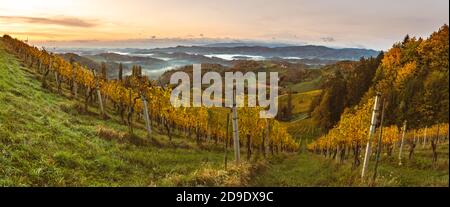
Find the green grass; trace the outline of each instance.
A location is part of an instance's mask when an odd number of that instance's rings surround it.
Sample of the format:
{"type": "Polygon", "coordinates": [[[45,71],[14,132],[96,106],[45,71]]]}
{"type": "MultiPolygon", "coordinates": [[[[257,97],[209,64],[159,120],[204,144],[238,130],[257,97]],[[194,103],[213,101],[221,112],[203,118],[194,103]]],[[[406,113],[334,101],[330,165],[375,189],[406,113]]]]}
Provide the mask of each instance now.
{"type": "Polygon", "coordinates": [[[310,81],[300,82],[295,84],[289,85],[288,86],[289,89],[294,93],[301,93],[316,90],[320,89],[321,79],[322,81],[322,76],[320,76],[310,81]]]}
{"type": "MultiPolygon", "coordinates": [[[[79,114],[75,109],[79,102],[41,88],[41,84],[31,70],[20,66],[19,61],[5,51],[0,38],[0,186],[169,186],[180,185],[176,182],[181,177],[186,185],[197,185],[198,183],[188,181],[195,178],[197,172],[206,167],[218,170],[223,168],[223,152],[216,150],[201,150],[192,142],[184,138],[176,137],[173,142],[169,142],[167,136],[159,134],[155,129],[154,137],[162,146],[155,146],[149,143],[145,144],[137,144],[131,140],[124,142],[116,140],[107,140],[97,135],[96,128],[100,126],[119,131],[126,131],[127,127],[114,120],[118,117],[106,121],[99,119],[95,113],[96,109],[91,107],[92,115],[79,114]]],[[[135,133],[140,137],[145,137],[145,132],[138,128],[135,133]]]]}
{"type": "Polygon", "coordinates": [[[331,164],[333,163],[319,157],[311,157],[311,154],[298,154],[300,155],[293,156],[281,157],[277,159],[273,159],[271,163],[267,169],[253,180],[253,185],[262,186],[298,186],[302,187],[307,186],[333,186],[342,174],[336,172],[342,172],[339,166],[331,164]]]}
{"type": "Polygon", "coordinates": [[[321,130],[314,125],[311,118],[306,118],[308,119],[302,119],[296,120],[289,122],[282,122],[283,125],[287,127],[287,129],[288,133],[292,135],[295,139],[300,140],[298,141],[302,140],[302,144],[306,144],[305,142],[311,143],[314,140],[322,134],[322,130],[321,130]]]}
{"type": "MultiPolygon", "coordinates": [[[[306,142],[310,142],[321,134],[321,130],[314,125],[309,115],[309,109],[312,102],[314,98],[320,95],[321,90],[313,90],[307,92],[292,94],[293,115],[291,120],[288,122],[281,122],[287,129],[289,133],[297,140],[303,144],[306,144],[306,142]]],[[[284,95],[279,98],[280,104],[280,108],[287,105],[287,95],[284,95]]]]}
{"type": "MultiPolygon", "coordinates": [[[[368,182],[362,182],[360,177],[361,167],[352,170],[351,165],[351,160],[346,160],[343,164],[339,164],[334,160],[310,153],[303,153],[296,155],[281,157],[272,160],[266,169],[253,179],[251,185],[262,186],[360,186],[368,186],[368,182]]],[[[448,142],[440,144],[438,151],[438,161],[434,166],[431,162],[431,151],[429,148],[421,149],[421,147],[417,147],[415,155],[410,161],[405,153],[403,166],[399,166],[395,152],[391,158],[384,154],[381,160],[379,166],[378,174],[375,186],[449,186],[448,142]]],[[[374,160],[369,161],[369,170],[368,177],[372,178],[374,166],[374,160]]]]}
{"type": "MultiPolygon", "coordinates": [[[[319,96],[321,94],[321,90],[313,90],[311,91],[310,91],[299,93],[292,94],[292,102],[291,102],[293,107],[292,112],[294,115],[297,114],[305,113],[309,111],[311,103],[315,97],[319,96]]],[[[287,94],[279,96],[279,108],[281,108],[285,106],[287,106],[288,99],[288,95],[287,94]]]]}

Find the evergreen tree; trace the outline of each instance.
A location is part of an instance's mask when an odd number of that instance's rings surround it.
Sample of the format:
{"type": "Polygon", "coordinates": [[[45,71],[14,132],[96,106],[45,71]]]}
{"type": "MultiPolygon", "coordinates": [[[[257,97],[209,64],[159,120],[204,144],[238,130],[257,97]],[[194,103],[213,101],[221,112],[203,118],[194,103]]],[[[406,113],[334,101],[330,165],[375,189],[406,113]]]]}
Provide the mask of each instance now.
{"type": "Polygon", "coordinates": [[[121,82],[123,79],[123,67],[122,63],[119,63],[119,67],[118,78],[121,82]]]}

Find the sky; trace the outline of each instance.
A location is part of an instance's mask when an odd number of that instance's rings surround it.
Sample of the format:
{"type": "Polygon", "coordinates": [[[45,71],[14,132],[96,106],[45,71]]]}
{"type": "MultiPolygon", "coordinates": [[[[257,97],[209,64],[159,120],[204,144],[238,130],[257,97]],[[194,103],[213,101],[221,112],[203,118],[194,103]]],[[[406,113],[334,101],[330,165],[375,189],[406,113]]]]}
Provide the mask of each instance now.
{"type": "Polygon", "coordinates": [[[128,43],[153,42],[168,42],[184,40],[188,42],[216,41],[221,42],[240,40],[251,40],[297,44],[312,44],[339,47],[350,47],[384,49],[391,47],[393,43],[402,40],[407,33],[413,36],[426,37],[441,26],[449,23],[449,0],[443,0],[286,0],[219,0],[129,0],[125,1],[93,0],[0,0],[0,34],[8,34],[21,39],[28,39],[39,44],[70,45],[87,45],[97,42],[114,45],[114,42],[128,43]]]}

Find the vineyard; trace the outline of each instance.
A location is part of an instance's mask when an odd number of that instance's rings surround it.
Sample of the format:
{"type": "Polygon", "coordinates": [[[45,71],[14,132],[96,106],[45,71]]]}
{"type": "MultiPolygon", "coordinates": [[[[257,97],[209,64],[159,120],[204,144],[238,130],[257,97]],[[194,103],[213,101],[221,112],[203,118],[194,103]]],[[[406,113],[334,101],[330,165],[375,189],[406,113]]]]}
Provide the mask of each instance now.
{"type": "Polygon", "coordinates": [[[147,138],[147,131],[142,123],[135,122],[133,136],[128,135],[128,126],[122,123],[119,115],[109,114],[108,119],[99,118],[100,110],[98,105],[88,105],[89,113],[85,113],[82,96],[78,99],[70,98],[69,91],[62,89],[63,96],[42,87],[41,76],[33,69],[23,66],[20,60],[6,50],[4,42],[0,41],[0,119],[0,186],[198,186],[211,185],[230,186],[245,185],[248,166],[244,162],[240,168],[232,164],[232,156],[226,170],[224,170],[224,147],[210,142],[202,142],[200,146],[193,140],[174,133],[171,142],[163,129],[153,128],[151,140],[147,138]]]}
{"type": "MultiPolygon", "coordinates": [[[[128,133],[133,135],[134,122],[145,122],[148,138],[151,139],[152,127],[156,125],[164,130],[170,139],[176,133],[180,133],[187,137],[192,137],[199,143],[206,140],[233,145],[233,140],[228,136],[227,129],[231,130],[230,123],[227,118],[227,112],[221,113],[216,109],[202,107],[194,108],[175,108],[170,103],[171,87],[158,85],[142,75],[142,69],[138,66],[133,67],[133,75],[126,77],[119,76],[119,80],[107,80],[106,70],[102,70],[98,75],[95,71],[84,67],[76,63],[67,62],[62,57],[28,45],[21,41],[12,38],[4,35],[3,39],[9,50],[15,54],[26,63],[28,67],[33,68],[42,75],[42,85],[45,89],[49,87],[48,81],[54,81],[55,91],[61,93],[62,87],[66,86],[73,98],[82,98],[84,102],[84,109],[86,113],[89,105],[99,105],[101,118],[107,118],[109,113],[114,113],[120,115],[122,121],[128,128],[128,133]]],[[[298,150],[298,145],[281,125],[275,120],[258,119],[259,108],[238,108],[239,133],[241,145],[246,147],[247,159],[250,160],[253,151],[265,154],[268,149],[271,153],[286,152],[292,152],[298,150]]]]}
{"type": "MultiPolygon", "coordinates": [[[[335,160],[341,163],[347,160],[351,160],[352,168],[356,170],[362,163],[362,178],[367,175],[370,160],[375,160],[375,178],[377,169],[381,155],[391,158],[394,154],[400,167],[406,158],[410,160],[414,159],[416,148],[426,148],[431,149],[431,155],[428,160],[435,167],[439,157],[437,150],[439,145],[448,146],[449,135],[448,112],[448,26],[445,25],[427,39],[406,36],[403,42],[394,44],[393,48],[384,53],[377,70],[373,75],[373,82],[359,104],[346,108],[335,125],[325,134],[312,143],[308,145],[308,149],[313,152],[335,160]]],[[[444,154],[443,159],[448,160],[448,154],[444,154]]],[[[323,113],[317,110],[318,114],[323,113]]],[[[338,88],[334,90],[343,90],[338,88]]]]}
{"type": "Polygon", "coordinates": [[[448,155],[449,135],[448,110],[448,26],[444,25],[427,39],[407,37],[379,56],[358,61],[343,61],[310,71],[303,68],[299,74],[273,63],[250,61],[238,61],[238,66],[253,65],[255,70],[283,71],[286,83],[282,86],[278,117],[274,119],[259,119],[260,108],[173,107],[169,101],[173,86],[144,77],[141,66],[133,65],[131,75],[125,77],[121,63],[116,79],[110,79],[105,63],[97,70],[36,47],[6,35],[0,38],[1,65],[0,100],[4,106],[0,109],[0,151],[4,156],[0,157],[0,175],[6,175],[5,179],[0,177],[0,185],[73,186],[110,185],[165,186],[390,186],[448,186],[448,155]],[[240,163],[240,153],[246,160],[240,163]],[[310,74],[306,79],[301,74],[310,74]]]}
{"type": "MultiPolygon", "coordinates": [[[[365,104],[361,108],[357,108],[352,112],[348,112],[343,115],[339,124],[325,135],[319,138],[314,142],[308,145],[309,150],[340,162],[344,162],[344,160],[353,159],[352,164],[355,169],[361,164],[360,158],[364,148],[369,141],[369,136],[370,132],[368,127],[371,123],[371,112],[375,105],[371,104],[365,104]]],[[[394,125],[386,127],[382,126],[372,135],[375,139],[370,140],[372,147],[381,151],[374,150],[375,153],[384,153],[391,158],[397,151],[399,165],[401,165],[403,157],[407,157],[408,159],[412,159],[414,155],[414,151],[416,147],[432,149],[432,159],[429,161],[434,163],[438,160],[437,145],[448,145],[449,125],[446,123],[436,124],[428,127],[408,130],[406,121],[404,125],[401,129],[394,125]]]]}

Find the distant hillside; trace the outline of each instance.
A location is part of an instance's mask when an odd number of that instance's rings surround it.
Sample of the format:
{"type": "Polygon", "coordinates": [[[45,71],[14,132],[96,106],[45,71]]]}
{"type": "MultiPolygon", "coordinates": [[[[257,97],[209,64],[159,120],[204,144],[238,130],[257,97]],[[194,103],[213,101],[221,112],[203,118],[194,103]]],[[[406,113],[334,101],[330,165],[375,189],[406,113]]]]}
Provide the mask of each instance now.
{"type": "Polygon", "coordinates": [[[255,42],[229,42],[227,43],[216,43],[204,45],[202,46],[207,47],[233,47],[252,46],[260,46],[273,48],[276,47],[280,47],[295,46],[291,44],[281,43],[273,43],[255,42]]]}
{"type": "Polygon", "coordinates": [[[164,61],[162,60],[150,57],[143,57],[135,56],[123,55],[115,53],[101,53],[99,54],[86,56],[86,57],[96,61],[107,62],[142,62],[154,64],[157,63],[164,63],[164,61]]]}
{"type": "Polygon", "coordinates": [[[72,62],[76,62],[89,68],[92,68],[98,70],[100,69],[100,64],[99,64],[92,60],[88,58],[78,55],[74,53],[65,53],[59,55],[64,58],[67,61],[72,62]]]}
{"type": "Polygon", "coordinates": [[[357,60],[362,57],[373,57],[378,55],[379,51],[367,49],[349,48],[338,49],[321,46],[308,45],[304,46],[297,46],[275,47],[274,48],[261,46],[248,46],[226,47],[194,46],[181,46],[165,48],[147,49],[139,50],[139,53],[152,53],[159,52],[172,53],[179,52],[204,55],[213,54],[229,54],[252,55],[261,56],[266,58],[279,57],[286,57],[305,58],[312,59],[314,58],[336,60],[357,60]]]}
{"type": "MultiPolygon", "coordinates": [[[[91,59],[84,56],[81,56],[74,53],[63,53],[65,54],[60,54],[64,59],[70,62],[72,61],[91,69],[94,69],[99,72],[101,67],[101,62],[105,62],[106,66],[108,70],[108,78],[116,78],[118,73],[119,68],[119,64],[115,62],[109,61],[95,61],[91,59]]],[[[128,67],[124,64],[123,69],[128,72],[128,67]]]]}
{"type": "MultiPolygon", "coordinates": [[[[233,61],[233,65],[231,67],[227,67],[219,64],[202,64],[202,74],[211,71],[213,71],[221,73],[223,78],[225,72],[233,72],[240,71],[244,73],[247,72],[257,72],[261,71],[272,72],[278,72],[279,80],[279,86],[281,87],[280,94],[286,93],[286,88],[287,88],[293,85],[305,82],[312,81],[320,77],[321,71],[316,69],[312,69],[308,66],[303,64],[295,63],[284,62],[274,61],[264,61],[242,60],[238,61],[233,61]]],[[[160,80],[163,85],[169,83],[172,74],[178,71],[182,71],[188,73],[191,78],[192,76],[192,65],[189,65],[175,69],[167,71],[161,75],[160,80]]],[[[310,90],[317,89],[314,88],[310,90]]]]}
{"type": "Polygon", "coordinates": [[[152,55],[152,57],[157,58],[165,59],[167,62],[171,62],[180,63],[184,62],[186,65],[196,63],[206,63],[215,64],[230,65],[230,61],[215,57],[207,57],[203,55],[196,54],[192,54],[180,52],[169,53],[157,52],[152,55]]]}

